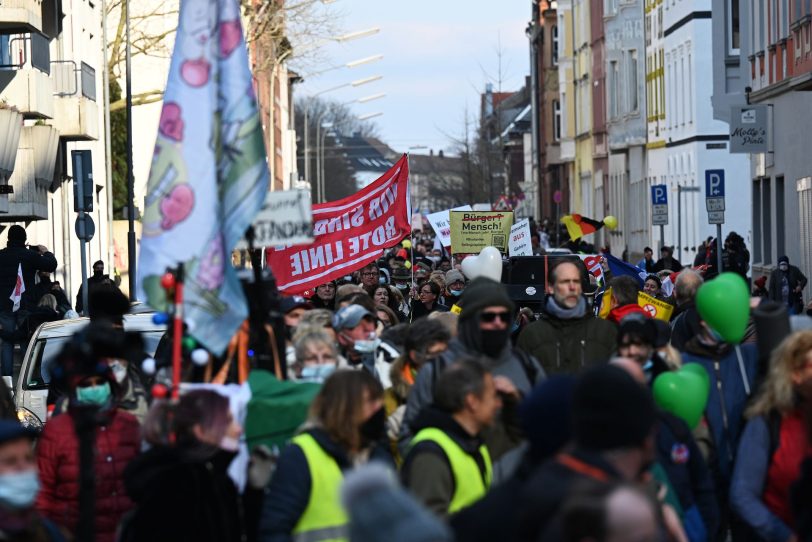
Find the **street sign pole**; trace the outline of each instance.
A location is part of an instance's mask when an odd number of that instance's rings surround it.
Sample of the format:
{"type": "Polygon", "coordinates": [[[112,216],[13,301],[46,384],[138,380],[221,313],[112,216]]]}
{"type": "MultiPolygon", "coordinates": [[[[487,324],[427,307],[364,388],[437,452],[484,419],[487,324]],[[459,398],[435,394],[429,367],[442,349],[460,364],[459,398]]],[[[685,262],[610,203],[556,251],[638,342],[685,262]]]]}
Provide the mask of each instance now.
{"type": "Polygon", "coordinates": [[[84,208],[84,187],[82,165],[82,160],[73,160],[74,169],[73,173],[74,181],[74,188],[77,192],[78,200],[80,207],[76,209],[78,211],[77,222],[77,233],[80,241],[81,263],[82,290],[83,314],[89,314],[89,296],[87,278],[87,272],[86,237],[84,229],[86,225],[84,219],[85,215],[84,208]]]}
{"type": "Polygon", "coordinates": [[[723,247],[721,239],[722,239],[722,225],[723,224],[719,223],[716,225],[717,233],[717,273],[721,273],[723,269],[722,262],[722,251],[723,247]]]}
{"type": "Polygon", "coordinates": [[[725,200],[725,174],[724,170],[705,170],[706,192],[706,209],[708,213],[709,224],[715,224],[717,233],[716,237],[717,269],[717,275],[723,271],[722,254],[723,249],[722,236],[722,225],[724,222],[725,200]]]}
{"type": "Polygon", "coordinates": [[[658,246],[658,255],[661,254],[662,249],[664,245],[664,225],[661,224],[659,227],[660,232],[660,236],[658,246]]]}
{"type": "Polygon", "coordinates": [[[658,254],[660,254],[664,243],[664,227],[668,222],[668,189],[667,185],[651,185],[651,192],[652,216],[652,224],[659,226],[660,233],[658,245],[658,254]]]}

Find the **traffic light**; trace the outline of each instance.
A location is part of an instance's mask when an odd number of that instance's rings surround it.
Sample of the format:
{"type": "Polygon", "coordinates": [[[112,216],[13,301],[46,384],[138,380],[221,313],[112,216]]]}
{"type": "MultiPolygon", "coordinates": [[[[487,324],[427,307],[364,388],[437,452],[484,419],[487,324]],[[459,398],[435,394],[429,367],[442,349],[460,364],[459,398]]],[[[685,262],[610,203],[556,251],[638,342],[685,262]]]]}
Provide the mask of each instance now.
{"type": "Polygon", "coordinates": [[[71,154],[73,170],[74,190],[74,212],[89,212],[93,211],[93,203],[95,195],[95,189],[93,180],[92,165],[92,152],[89,150],[72,150],[71,154]],[[82,190],[82,199],[81,204],[79,197],[80,185],[82,190]]]}

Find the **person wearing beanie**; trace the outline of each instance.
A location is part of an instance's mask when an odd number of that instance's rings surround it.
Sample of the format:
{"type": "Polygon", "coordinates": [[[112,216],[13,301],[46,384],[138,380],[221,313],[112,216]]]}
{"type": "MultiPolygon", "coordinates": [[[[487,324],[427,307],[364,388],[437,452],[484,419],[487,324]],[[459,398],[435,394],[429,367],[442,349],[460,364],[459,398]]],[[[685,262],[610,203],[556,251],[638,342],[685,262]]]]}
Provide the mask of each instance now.
{"type": "Polygon", "coordinates": [[[434,402],[435,383],[439,374],[452,363],[463,358],[481,358],[494,377],[503,402],[503,411],[494,426],[485,431],[483,437],[494,464],[494,483],[506,479],[518,464],[519,456],[513,452],[522,441],[517,415],[518,403],[522,397],[528,394],[534,385],[545,378],[545,374],[536,359],[510,344],[510,327],[514,317],[515,306],[501,283],[479,276],[469,283],[458,304],[461,308],[458,324],[458,334],[449,344],[448,350],[438,359],[422,366],[409,393],[400,439],[401,448],[405,448],[414,432],[412,426],[423,409],[434,402]]]}
{"type": "Polygon", "coordinates": [[[66,391],[69,398],[68,412],[53,417],[45,426],[37,445],[37,460],[41,481],[41,489],[36,504],[37,510],[58,525],[77,535],[75,539],[87,539],[77,532],[82,523],[79,488],[81,475],[80,442],[84,439],[90,439],[95,452],[93,459],[95,474],[95,515],[93,527],[98,542],[113,542],[116,538],[117,527],[124,514],[132,508],[132,503],[126,494],[123,475],[125,467],[140,451],[140,427],[137,418],[117,407],[117,398],[121,391],[108,360],[123,356],[121,336],[108,322],[92,322],[69,340],[58,355],[56,365],[51,372],[53,384],[66,391]]]}
{"type": "Polygon", "coordinates": [[[6,249],[0,250],[0,339],[3,343],[0,347],[0,364],[3,376],[12,376],[14,345],[17,340],[17,329],[23,314],[36,306],[37,300],[33,299],[35,273],[39,271],[54,272],[57,267],[57,259],[43,245],[26,247],[27,234],[23,227],[15,224],[8,228],[8,240],[6,249]],[[17,285],[19,272],[22,273],[21,296],[17,301],[12,300],[17,285]]]}
{"type": "Polygon", "coordinates": [[[453,542],[454,538],[447,526],[424,508],[406,491],[401,489],[393,472],[389,469],[377,463],[369,463],[346,475],[341,488],[342,501],[349,517],[349,539],[355,542],[453,542]]]}
{"type": "Polygon", "coordinates": [[[445,274],[446,292],[446,298],[449,305],[453,305],[463,294],[465,287],[465,280],[463,274],[457,270],[450,270],[445,274]]]}
{"type": "Polygon", "coordinates": [[[0,511],[0,532],[3,540],[20,541],[59,542],[66,540],[65,533],[61,532],[51,521],[37,513],[33,506],[40,488],[38,473],[33,448],[37,435],[37,430],[23,426],[15,419],[2,419],[0,423],[0,511]]]}
{"type": "Polygon", "coordinates": [[[485,497],[452,517],[450,522],[457,539],[469,542],[490,542],[496,540],[515,540],[514,529],[518,522],[517,511],[521,509],[521,490],[528,476],[543,463],[553,457],[567,445],[572,438],[571,421],[571,401],[576,378],[570,375],[555,375],[535,387],[522,403],[519,411],[521,426],[527,439],[529,447],[519,468],[512,477],[489,491],[485,497]]]}
{"type": "Polygon", "coordinates": [[[590,366],[607,361],[614,351],[617,328],[609,322],[594,316],[583,294],[583,276],[580,262],[566,260],[553,267],[547,276],[550,293],[546,299],[540,319],[526,326],[519,335],[517,346],[537,358],[547,374],[576,374],[590,366]]]}
{"type": "Polygon", "coordinates": [[[517,539],[526,540],[538,540],[551,526],[562,505],[574,490],[586,483],[607,484],[625,481],[638,482],[655,460],[655,427],[657,420],[655,404],[651,393],[624,370],[612,365],[602,365],[586,371],[575,384],[572,400],[573,447],[539,466],[528,478],[521,492],[517,539]]]}
{"type": "Polygon", "coordinates": [[[787,307],[790,315],[801,314],[803,306],[803,296],[802,292],[807,283],[807,279],[797,266],[790,265],[788,256],[784,255],[778,259],[778,267],[770,275],[768,291],[768,295],[769,299],[781,303],[787,307]]]}

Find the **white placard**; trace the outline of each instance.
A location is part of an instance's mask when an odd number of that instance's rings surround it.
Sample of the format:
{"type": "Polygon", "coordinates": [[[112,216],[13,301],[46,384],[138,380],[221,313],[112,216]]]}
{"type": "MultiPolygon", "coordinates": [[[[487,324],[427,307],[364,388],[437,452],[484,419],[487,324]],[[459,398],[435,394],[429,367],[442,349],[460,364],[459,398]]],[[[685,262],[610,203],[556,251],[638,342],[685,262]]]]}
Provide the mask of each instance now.
{"type": "MultiPolygon", "coordinates": [[[[255,233],[254,246],[258,248],[283,245],[299,245],[313,243],[312,207],[309,191],[301,190],[290,190],[288,191],[274,191],[268,192],[262,208],[256,217],[253,224],[255,233]]],[[[243,239],[237,244],[236,249],[247,249],[247,242],[243,239]]]]}
{"type": "Polygon", "coordinates": [[[430,214],[426,217],[433,229],[437,237],[441,242],[443,247],[451,247],[450,221],[450,211],[472,211],[470,204],[455,208],[430,214]]]}
{"type": "Polygon", "coordinates": [[[509,256],[533,256],[533,251],[529,223],[529,219],[523,219],[512,226],[510,231],[509,248],[509,256]]]}

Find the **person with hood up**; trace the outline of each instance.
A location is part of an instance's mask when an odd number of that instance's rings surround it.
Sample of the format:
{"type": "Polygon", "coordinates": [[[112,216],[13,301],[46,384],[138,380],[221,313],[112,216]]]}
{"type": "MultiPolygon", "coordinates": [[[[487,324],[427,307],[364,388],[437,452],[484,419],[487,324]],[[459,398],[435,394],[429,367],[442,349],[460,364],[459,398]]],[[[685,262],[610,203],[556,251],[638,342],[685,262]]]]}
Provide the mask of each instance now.
{"type": "Polygon", "coordinates": [[[36,304],[29,292],[23,292],[20,301],[15,303],[11,294],[15,291],[20,271],[22,271],[23,286],[34,288],[34,276],[37,271],[55,272],[58,260],[43,245],[26,247],[27,234],[23,227],[15,224],[8,228],[8,243],[5,249],[0,250],[0,290],[3,294],[0,303],[0,338],[2,342],[0,349],[0,364],[3,376],[12,376],[13,366],[14,345],[17,338],[18,317],[23,316],[19,309],[28,310],[36,304]]]}
{"type": "Polygon", "coordinates": [[[163,400],[152,406],[145,425],[145,438],[153,446],[128,466],[125,472],[126,490],[136,504],[133,515],[124,522],[120,542],[235,542],[254,539],[262,496],[262,489],[269,479],[269,468],[249,470],[247,489],[242,497],[228,473],[229,466],[237,455],[242,428],[231,415],[228,398],[212,390],[193,390],[183,394],[175,405],[163,400]]]}
{"type": "Polygon", "coordinates": [[[460,302],[461,312],[459,316],[458,335],[449,344],[448,350],[435,362],[423,364],[409,393],[400,439],[401,448],[407,445],[413,433],[412,428],[422,409],[433,403],[436,380],[445,368],[459,359],[476,357],[481,358],[493,376],[503,403],[501,415],[495,424],[485,432],[483,436],[494,464],[494,482],[499,481],[510,475],[519,458],[513,453],[522,441],[517,415],[517,406],[521,398],[530,392],[533,386],[545,378],[544,371],[533,357],[510,344],[510,325],[513,320],[515,307],[502,284],[480,276],[469,283],[460,302]]]}
{"type": "MultiPolygon", "coordinates": [[[[737,449],[744,423],[744,411],[751,395],[755,392],[758,369],[758,352],[755,344],[732,345],[725,342],[720,335],[701,319],[697,312],[685,312],[686,324],[692,332],[692,337],[686,343],[682,352],[683,364],[698,363],[706,370],[710,378],[709,395],[704,414],[715,449],[715,458],[708,463],[716,483],[716,492],[720,503],[726,503],[737,449]]],[[[724,524],[725,510],[722,510],[724,524]]]]}
{"type": "Polygon", "coordinates": [[[434,405],[423,410],[413,426],[415,434],[401,470],[404,485],[428,508],[440,517],[452,515],[482,498],[490,488],[492,479],[492,465],[490,456],[480,436],[481,431],[493,423],[501,404],[492,376],[478,358],[460,360],[447,367],[437,379],[434,405]]]}
{"type": "Polygon", "coordinates": [[[664,270],[677,271],[677,272],[682,270],[683,266],[678,260],[673,257],[674,247],[666,246],[661,247],[661,256],[654,266],[652,272],[656,273],[664,270]]]}
{"type": "Polygon", "coordinates": [[[290,542],[294,540],[346,540],[349,528],[346,513],[339,500],[339,489],[347,472],[371,461],[380,461],[395,468],[385,442],[385,416],[380,383],[364,371],[339,370],[327,379],[311,405],[308,427],[298,434],[282,452],[265,495],[259,530],[259,540],[263,542],[290,542]]]}
{"type": "Polygon", "coordinates": [[[790,314],[801,314],[803,306],[803,296],[802,292],[807,283],[807,279],[797,266],[790,265],[788,256],[781,256],[778,260],[778,268],[773,271],[770,275],[768,293],[769,291],[769,299],[781,303],[787,307],[790,314]]]}
{"type": "Polygon", "coordinates": [[[564,373],[575,374],[594,364],[606,361],[614,351],[617,328],[608,321],[595,317],[588,308],[587,301],[583,294],[583,285],[581,271],[578,265],[572,261],[564,261],[551,268],[547,276],[550,293],[547,297],[540,319],[526,326],[519,336],[517,346],[539,360],[548,375],[564,373]]]}
{"type": "Polygon", "coordinates": [[[119,355],[120,342],[111,339],[118,334],[108,323],[93,322],[70,339],[58,356],[56,365],[52,370],[52,377],[63,385],[69,396],[69,407],[66,413],[55,416],[47,423],[37,445],[37,457],[41,486],[36,505],[39,512],[80,539],[86,539],[88,526],[80,514],[80,491],[81,477],[80,444],[84,438],[92,439],[94,454],[93,463],[95,482],[95,518],[90,528],[99,542],[113,542],[119,521],[133,506],[124,489],[124,468],[140,451],[139,424],[136,417],[116,407],[117,384],[110,367],[105,360],[119,355]]]}

